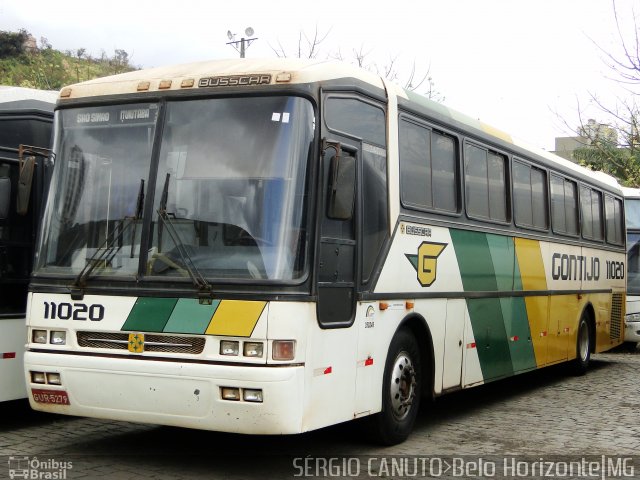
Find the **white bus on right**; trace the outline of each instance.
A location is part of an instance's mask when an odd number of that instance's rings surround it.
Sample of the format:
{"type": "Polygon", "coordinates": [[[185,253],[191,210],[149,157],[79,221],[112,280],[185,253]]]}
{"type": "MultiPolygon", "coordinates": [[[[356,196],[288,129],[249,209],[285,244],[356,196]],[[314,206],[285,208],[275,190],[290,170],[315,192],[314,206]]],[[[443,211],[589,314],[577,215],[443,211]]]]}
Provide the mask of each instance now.
{"type": "Polygon", "coordinates": [[[640,340],[640,188],[633,188],[623,187],[623,191],[625,198],[625,211],[627,235],[627,290],[625,324],[625,343],[631,350],[635,350],[640,340]]]}

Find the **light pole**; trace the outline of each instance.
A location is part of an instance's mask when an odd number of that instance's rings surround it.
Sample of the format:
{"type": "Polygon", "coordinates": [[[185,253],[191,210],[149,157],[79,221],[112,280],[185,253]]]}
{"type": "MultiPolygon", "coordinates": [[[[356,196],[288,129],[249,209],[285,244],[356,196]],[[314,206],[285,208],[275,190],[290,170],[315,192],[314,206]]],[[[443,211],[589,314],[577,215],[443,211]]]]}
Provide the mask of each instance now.
{"type": "MultiPolygon", "coordinates": [[[[243,37],[239,40],[235,40],[235,34],[228,30],[227,35],[229,40],[228,45],[232,45],[240,54],[240,58],[245,58],[245,54],[246,50],[256,38],[247,38],[243,37]],[[241,46],[238,48],[238,44],[241,46]]],[[[254,34],[254,29],[248,26],[245,30],[245,35],[248,37],[252,37],[254,34]]]]}

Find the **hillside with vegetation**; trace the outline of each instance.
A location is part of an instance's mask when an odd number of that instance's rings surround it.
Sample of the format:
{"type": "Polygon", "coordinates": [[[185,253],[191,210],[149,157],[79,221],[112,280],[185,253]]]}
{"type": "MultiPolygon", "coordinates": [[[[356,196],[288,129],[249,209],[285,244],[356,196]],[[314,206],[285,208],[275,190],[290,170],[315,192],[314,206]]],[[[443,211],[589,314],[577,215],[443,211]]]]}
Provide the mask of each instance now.
{"type": "Polygon", "coordinates": [[[41,38],[39,44],[33,35],[23,29],[17,32],[0,31],[0,85],[5,85],[25,87],[49,90],[57,90],[66,85],[109,75],[135,70],[137,68],[130,64],[129,54],[125,51],[120,49],[114,50],[114,54],[110,56],[103,51],[98,59],[87,54],[86,49],[80,48],[74,51],[67,50],[63,52],[53,48],[46,38],[41,38]]]}

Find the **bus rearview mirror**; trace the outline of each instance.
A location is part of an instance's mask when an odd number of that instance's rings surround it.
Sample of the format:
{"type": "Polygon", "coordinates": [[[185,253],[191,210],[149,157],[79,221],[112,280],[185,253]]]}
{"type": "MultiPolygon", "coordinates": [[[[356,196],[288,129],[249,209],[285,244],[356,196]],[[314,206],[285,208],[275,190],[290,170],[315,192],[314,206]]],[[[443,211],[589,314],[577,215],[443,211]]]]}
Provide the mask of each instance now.
{"type": "Polygon", "coordinates": [[[330,179],[328,196],[329,200],[327,216],[330,218],[340,220],[348,220],[352,218],[354,205],[356,178],[356,164],[355,157],[349,156],[342,156],[337,154],[331,158],[330,179]]]}
{"type": "Polygon", "coordinates": [[[29,201],[31,194],[31,190],[33,179],[33,174],[35,166],[35,156],[27,156],[21,164],[18,184],[17,201],[16,210],[19,215],[26,215],[29,207],[29,201]]]}

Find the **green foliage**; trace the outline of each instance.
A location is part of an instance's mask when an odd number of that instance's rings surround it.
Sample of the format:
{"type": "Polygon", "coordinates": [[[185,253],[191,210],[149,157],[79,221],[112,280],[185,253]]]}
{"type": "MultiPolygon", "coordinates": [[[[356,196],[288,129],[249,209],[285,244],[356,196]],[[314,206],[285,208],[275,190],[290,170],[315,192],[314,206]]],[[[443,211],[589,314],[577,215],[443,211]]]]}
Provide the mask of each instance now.
{"type": "Polygon", "coordinates": [[[24,29],[17,33],[0,31],[0,84],[50,90],[57,90],[67,85],[96,78],[129,71],[136,69],[130,64],[129,54],[124,50],[116,49],[113,56],[109,57],[103,51],[100,58],[94,58],[87,54],[84,48],[77,49],[75,55],[68,51],[64,53],[53,48],[46,38],[42,38],[40,48],[31,49],[25,48],[25,42],[30,38],[30,34],[24,29]]]}
{"type": "Polygon", "coordinates": [[[575,160],[580,164],[594,171],[602,171],[616,177],[624,186],[635,187],[640,186],[640,151],[632,145],[620,146],[612,142],[600,141],[595,141],[590,145],[576,149],[573,153],[575,160]]]}
{"type": "Polygon", "coordinates": [[[25,52],[25,43],[30,35],[26,30],[22,29],[18,33],[10,32],[0,31],[0,59],[3,59],[17,56],[25,52]]]}

